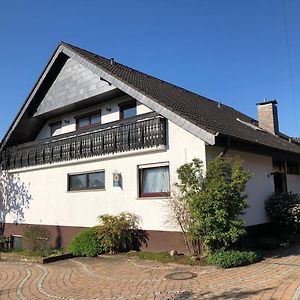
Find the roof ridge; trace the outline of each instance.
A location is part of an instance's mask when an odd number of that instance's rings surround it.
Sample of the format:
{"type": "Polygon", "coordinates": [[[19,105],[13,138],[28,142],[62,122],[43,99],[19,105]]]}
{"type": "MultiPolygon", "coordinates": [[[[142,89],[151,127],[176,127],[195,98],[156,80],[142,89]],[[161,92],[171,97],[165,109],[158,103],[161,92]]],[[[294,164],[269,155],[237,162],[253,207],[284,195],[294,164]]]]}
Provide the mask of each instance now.
{"type": "Polygon", "coordinates": [[[84,51],[96,57],[101,58],[105,60],[109,61],[109,59],[96,53],[92,52],[80,47],[76,46],[72,44],[61,41],[60,44],[67,47],[72,49],[73,51],[75,47],[75,51],[77,49],[81,51],[84,51]]]}

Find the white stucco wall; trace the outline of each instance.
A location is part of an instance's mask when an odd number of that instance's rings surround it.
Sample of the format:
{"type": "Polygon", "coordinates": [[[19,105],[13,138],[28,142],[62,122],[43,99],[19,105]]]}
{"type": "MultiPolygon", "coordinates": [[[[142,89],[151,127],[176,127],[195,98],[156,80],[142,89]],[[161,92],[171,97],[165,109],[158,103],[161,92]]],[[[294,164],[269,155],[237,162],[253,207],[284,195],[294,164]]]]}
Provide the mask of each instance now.
{"type": "MultiPolygon", "coordinates": [[[[45,167],[23,169],[15,174],[20,176],[21,181],[25,183],[32,198],[29,207],[25,212],[25,223],[73,226],[94,226],[97,222],[97,217],[101,214],[115,214],[125,211],[134,212],[142,218],[142,228],[150,230],[161,230],[172,231],[178,229],[174,222],[166,222],[170,217],[166,199],[138,199],[138,166],[144,164],[169,162],[171,183],[176,182],[176,169],[181,165],[191,160],[195,157],[200,157],[205,163],[205,146],[204,142],[171,122],[168,122],[168,146],[164,149],[153,149],[141,151],[124,153],[77,161],[68,164],[64,163],[49,165],[45,167]],[[67,192],[67,174],[94,170],[105,170],[106,187],[104,191],[85,191],[67,192]],[[113,187],[112,173],[116,170],[122,174],[123,188],[113,187]]],[[[13,222],[11,218],[8,222],[13,222]]]]}
{"type": "MultiPolygon", "coordinates": [[[[103,124],[119,120],[119,108],[118,104],[122,102],[132,99],[128,96],[123,96],[112,100],[84,109],[76,111],[76,113],[71,113],[60,116],[55,118],[49,119],[40,132],[35,140],[40,140],[51,136],[51,131],[49,124],[54,123],[58,121],[62,121],[62,127],[55,132],[54,136],[65,133],[71,132],[76,130],[76,121],[74,117],[87,113],[101,110],[101,123],[103,124]]],[[[151,109],[137,101],[137,115],[143,114],[151,111],[151,109]]]]}
{"type": "MultiPolygon", "coordinates": [[[[244,166],[245,170],[249,171],[251,175],[251,179],[247,182],[246,191],[248,197],[247,201],[249,206],[246,211],[245,215],[243,217],[245,221],[245,225],[248,226],[264,223],[268,222],[268,218],[266,214],[264,206],[265,202],[274,190],[274,183],[272,173],[272,157],[243,152],[239,152],[230,150],[226,154],[226,156],[233,156],[238,155],[243,161],[244,166]]],[[[223,149],[214,147],[207,147],[207,161],[217,156],[223,149]]]]}
{"type": "Polygon", "coordinates": [[[287,188],[288,192],[292,192],[295,193],[300,194],[300,175],[288,174],[287,175],[287,188]]]}

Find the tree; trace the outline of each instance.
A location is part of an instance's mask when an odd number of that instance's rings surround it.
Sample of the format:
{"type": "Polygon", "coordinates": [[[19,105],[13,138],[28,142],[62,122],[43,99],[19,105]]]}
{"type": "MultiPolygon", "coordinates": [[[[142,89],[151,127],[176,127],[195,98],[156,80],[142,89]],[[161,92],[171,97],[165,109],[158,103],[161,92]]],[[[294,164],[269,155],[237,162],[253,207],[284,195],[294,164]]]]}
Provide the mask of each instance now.
{"type": "Polygon", "coordinates": [[[180,192],[180,202],[185,203],[190,217],[187,228],[187,236],[191,241],[200,240],[201,248],[201,252],[206,251],[210,252],[222,248],[227,248],[238,240],[240,236],[246,233],[243,227],[244,221],[240,218],[247,206],[245,187],[250,175],[243,169],[241,161],[237,159],[216,158],[208,163],[206,173],[203,177],[203,164],[199,159],[195,159],[190,163],[185,164],[178,168],[177,172],[179,181],[176,185],[180,192]]]}
{"type": "Polygon", "coordinates": [[[197,252],[197,249],[194,249],[192,239],[190,239],[189,234],[189,229],[191,221],[191,217],[187,200],[186,198],[182,196],[178,190],[174,188],[172,191],[172,194],[168,202],[171,213],[171,217],[168,221],[172,220],[172,222],[174,217],[177,224],[178,224],[183,234],[183,236],[185,244],[187,251],[191,254],[197,252]]]}
{"type": "Polygon", "coordinates": [[[188,163],[180,167],[177,171],[179,179],[179,183],[175,183],[171,193],[171,197],[169,200],[169,205],[172,214],[171,219],[175,218],[176,223],[178,224],[183,234],[183,236],[188,253],[192,254],[196,254],[200,252],[199,244],[196,239],[193,239],[191,235],[191,229],[193,222],[191,209],[190,205],[192,201],[190,201],[192,193],[199,191],[201,190],[200,184],[203,179],[203,165],[200,160],[194,159],[192,163],[188,163]]]}
{"type": "Polygon", "coordinates": [[[32,198],[27,189],[26,185],[20,180],[19,176],[9,173],[6,171],[2,170],[0,174],[0,236],[4,235],[6,219],[9,214],[16,223],[23,221],[24,217],[24,209],[28,207],[29,203],[32,198]]]}

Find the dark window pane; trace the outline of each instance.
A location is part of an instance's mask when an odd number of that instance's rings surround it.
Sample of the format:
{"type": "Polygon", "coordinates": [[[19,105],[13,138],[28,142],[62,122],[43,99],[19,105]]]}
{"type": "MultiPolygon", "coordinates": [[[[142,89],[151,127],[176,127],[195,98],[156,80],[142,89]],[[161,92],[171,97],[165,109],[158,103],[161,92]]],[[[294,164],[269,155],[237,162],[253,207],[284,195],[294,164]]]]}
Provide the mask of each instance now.
{"type": "Polygon", "coordinates": [[[123,110],[123,118],[127,118],[131,117],[136,116],[136,106],[129,108],[123,110]]]}
{"type": "Polygon", "coordinates": [[[105,187],[105,173],[106,172],[102,171],[101,172],[85,173],[83,174],[69,175],[69,189],[70,191],[75,190],[79,190],[100,189],[104,189],[105,187]]]}
{"type": "Polygon", "coordinates": [[[88,184],[89,188],[105,188],[105,173],[103,172],[98,172],[96,173],[90,173],[89,176],[89,180],[88,184]]]}
{"type": "Polygon", "coordinates": [[[90,120],[90,124],[93,125],[93,124],[97,124],[101,123],[101,118],[100,114],[96,114],[98,115],[92,115],[90,120]]]}
{"type": "Polygon", "coordinates": [[[53,123],[49,125],[50,127],[51,132],[51,136],[54,136],[52,135],[57,134],[57,129],[58,131],[61,127],[61,122],[55,122],[57,123],[53,123]]]}
{"type": "Polygon", "coordinates": [[[70,175],[69,178],[69,188],[70,190],[83,189],[87,188],[87,174],[82,174],[78,175],[70,175]]]}
{"type": "Polygon", "coordinates": [[[287,192],[287,187],[286,174],[284,173],[274,173],[274,183],[275,193],[282,193],[287,192]]]}
{"type": "Polygon", "coordinates": [[[79,128],[84,127],[90,125],[90,121],[89,117],[85,117],[85,118],[78,119],[77,122],[79,128]]]}
{"type": "Polygon", "coordinates": [[[123,119],[131,117],[136,116],[136,100],[130,100],[125,102],[119,103],[120,111],[120,119],[123,119]]]}

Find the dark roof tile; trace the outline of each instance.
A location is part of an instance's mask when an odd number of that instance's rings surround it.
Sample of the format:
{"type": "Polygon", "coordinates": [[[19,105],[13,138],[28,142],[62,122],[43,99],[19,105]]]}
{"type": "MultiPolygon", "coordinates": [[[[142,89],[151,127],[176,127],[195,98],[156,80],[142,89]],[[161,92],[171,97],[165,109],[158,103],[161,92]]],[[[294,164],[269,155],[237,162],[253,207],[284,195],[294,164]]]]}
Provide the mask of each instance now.
{"type": "Polygon", "coordinates": [[[262,145],[277,149],[296,153],[300,153],[300,148],[299,143],[290,142],[282,136],[276,136],[263,130],[259,130],[245,124],[248,123],[257,126],[257,121],[250,117],[230,107],[212,100],[149,75],[116,62],[112,65],[109,59],[103,57],[69,44],[63,43],[63,45],[74,51],[78,54],[128,85],[129,85],[141,93],[150,97],[161,105],[174,112],[189,121],[207,131],[214,134],[219,134],[262,145]]]}

